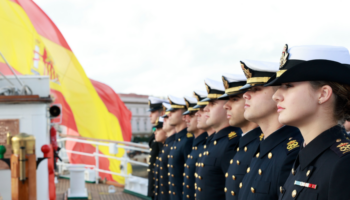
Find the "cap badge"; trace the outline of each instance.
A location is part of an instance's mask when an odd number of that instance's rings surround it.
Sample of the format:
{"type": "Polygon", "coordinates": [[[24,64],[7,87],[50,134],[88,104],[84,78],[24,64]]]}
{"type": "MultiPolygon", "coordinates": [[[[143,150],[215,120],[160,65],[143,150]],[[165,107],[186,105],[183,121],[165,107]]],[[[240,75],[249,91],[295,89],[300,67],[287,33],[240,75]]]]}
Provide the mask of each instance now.
{"type": "Polygon", "coordinates": [[[185,101],[186,103],[187,108],[191,107],[190,106],[188,101],[187,100],[185,101]]]}
{"type": "Polygon", "coordinates": [[[151,105],[151,101],[148,101],[148,105],[150,106],[151,105]]]}
{"type": "Polygon", "coordinates": [[[288,59],[289,54],[288,53],[288,46],[286,43],[283,49],[282,54],[282,55],[280,59],[280,69],[285,65],[288,59]]]}
{"type": "Polygon", "coordinates": [[[205,83],[206,89],[209,95],[210,90],[208,85],[205,83]]]}
{"type": "Polygon", "coordinates": [[[225,89],[228,89],[229,87],[228,81],[223,77],[222,78],[224,85],[225,89]]]}
{"type": "Polygon", "coordinates": [[[198,102],[199,101],[200,101],[199,95],[197,95],[194,91],[194,95],[198,102]]]}
{"type": "Polygon", "coordinates": [[[246,69],[244,64],[242,63],[241,62],[241,67],[247,79],[251,78],[252,77],[252,73],[248,70],[250,69],[246,69]]]}
{"type": "Polygon", "coordinates": [[[174,104],[173,103],[170,99],[169,97],[168,99],[170,104],[174,104]]]}

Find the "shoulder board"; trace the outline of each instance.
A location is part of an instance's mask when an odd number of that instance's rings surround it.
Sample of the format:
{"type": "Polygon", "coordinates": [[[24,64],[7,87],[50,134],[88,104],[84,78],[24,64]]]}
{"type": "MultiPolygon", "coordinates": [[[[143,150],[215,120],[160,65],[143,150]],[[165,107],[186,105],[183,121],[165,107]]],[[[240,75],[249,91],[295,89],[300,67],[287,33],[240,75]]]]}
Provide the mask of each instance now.
{"type": "Polygon", "coordinates": [[[293,151],[300,148],[300,144],[301,145],[298,140],[294,139],[295,138],[291,138],[287,141],[286,145],[286,149],[287,153],[288,154],[293,151]]]}
{"type": "Polygon", "coordinates": [[[349,153],[350,151],[350,142],[348,140],[342,139],[343,140],[338,139],[331,147],[331,148],[339,157],[343,157],[342,156],[349,153]]]}
{"type": "Polygon", "coordinates": [[[260,134],[259,138],[261,142],[264,138],[264,134],[262,132],[261,135],[260,134]]]}
{"type": "Polygon", "coordinates": [[[237,137],[237,133],[233,131],[234,132],[229,133],[228,136],[229,140],[233,139],[233,138],[237,137]]]}
{"type": "Polygon", "coordinates": [[[187,138],[189,138],[193,137],[193,134],[191,133],[187,133],[187,138]]]}

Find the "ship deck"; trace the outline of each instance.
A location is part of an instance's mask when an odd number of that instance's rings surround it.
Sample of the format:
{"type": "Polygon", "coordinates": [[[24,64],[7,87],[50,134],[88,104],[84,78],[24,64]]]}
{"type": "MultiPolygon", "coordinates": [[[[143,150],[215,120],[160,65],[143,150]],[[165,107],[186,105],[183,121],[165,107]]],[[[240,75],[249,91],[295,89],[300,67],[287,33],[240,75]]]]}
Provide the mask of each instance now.
{"type": "MultiPolygon", "coordinates": [[[[89,195],[89,199],[94,200],[138,200],[142,199],[129,194],[123,192],[123,188],[118,187],[114,187],[116,188],[116,192],[114,193],[108,193],[108,187],[109,185],[103,183],[99,184],[86,183],[86,187],[88,191],[89,195]]],[[[60,179],[57,181],[59,181],[56,185],[56,199],[59,200],[65,200],[65,194],[69,188],[70,184],[69,180],[65,179],[60,179]]]]}

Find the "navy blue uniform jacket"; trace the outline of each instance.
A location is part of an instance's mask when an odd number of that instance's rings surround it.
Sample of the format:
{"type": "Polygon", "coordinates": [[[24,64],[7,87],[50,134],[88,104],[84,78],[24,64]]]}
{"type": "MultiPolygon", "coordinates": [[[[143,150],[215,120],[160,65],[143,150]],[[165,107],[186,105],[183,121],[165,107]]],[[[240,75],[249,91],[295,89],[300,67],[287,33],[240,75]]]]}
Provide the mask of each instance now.
{"type": "Polygon", "coordinates": [[[196,184],[197,187],[196,192],[196,200],[202,200],[225,199],[224,186],[225,188],[225,174],[228,168],[230,160],[235,154],[239,139],[241,135],[241,129],[233,127],[227,127],[215,133],[207,150],[203,152],[202,157],[201,163],[198,163],[199,168],[197,173],[196,184]]]}
{"type": "Polygon", "coordinates": [[[278,200],[279,188],[286,180],[297,156],[301,145],[304,143],[301,135],[299,129],[288,126],[284,126],[273,133],[265,139],[261,141],[254,157],[252,158],[250,166],[247,168],[247,172],[239,186],[240,187],[239,198],[241,200],[278,200]]]}

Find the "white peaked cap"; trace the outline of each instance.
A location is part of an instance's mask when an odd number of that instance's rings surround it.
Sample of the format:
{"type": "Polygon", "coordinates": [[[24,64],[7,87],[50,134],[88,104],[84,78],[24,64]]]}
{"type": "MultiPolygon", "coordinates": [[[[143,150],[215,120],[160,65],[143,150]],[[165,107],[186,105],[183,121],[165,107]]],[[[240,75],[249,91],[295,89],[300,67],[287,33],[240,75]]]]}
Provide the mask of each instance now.
{"type": "Polygon", "coordinates": [[[260,61],[252,60],[242,60],[242,62],[244,62],[246,66],[253,70],[264,72],[275,72],[279,71],[279,63],[275,62],[260,61]]]}
{"type": "Polygon", "coordinates": [[[329,60],[341,63],[342,64],[350,64],[350,58],[348,49],[344,47],[339,46],[319,45],[305,45],[303,46],[295,46],[288,48],[288,51],[289,55],[288,60],[302,60],[307,61],[320,59],[325,60],[329,60]]]}
{"type": "Polygon", "coordinates": [[[182,98],[180,98],[170,95],[168,97],[170,100],[171,101],[176,104],[179,105],[186,105],[186,103],[184,99],[182,98]]]}
{"type": "Polygon", "coordinates": [[[192,104],[196,104],[198,102],[196,98],[192,97],[185,96],[184,98],[192,104]]]}
{"type": "Polygon", "coordinates": [[[163,124],[164,118],[165,117],[159,117],[158,122],[162,122],[163,124]]]}
{"type": "Polygon", "coordinates": [[[206,77],[205,82],[211,89],[213,89],[221,91],[225,91],[225,90],[224,86],[222,82],[213,80],[208,78],[207,79],[206,77]]]}
{"type": "Polygon", "coordinates": [[[150,98],[148,98],[151,103],[152,104],[156,104],[158,103],[169,102],[166,100],[155,97],[151,96],[148,97],[150,98]]]}
{"type": "Polygon", "coordinates": [[[223,76],[225,77],[227,81],[231,83],[232,82],[237,82],[246,81],[247,79],[245,75],[243,74],[224,74],[223,76]]]}
{"type": "Polygon", "coordinates": [[[166,109],[170,109],[171,108],[171,104],[170,104],[166,102],[161,103],[163,104],[163,105],[166,109]]]}
{"type": "Polygon", "coordinates": [[[209,95],[208,94],[206,91],[198,90],[193,91],[200,96],[201,98],[205,98],[209,95]]]}

